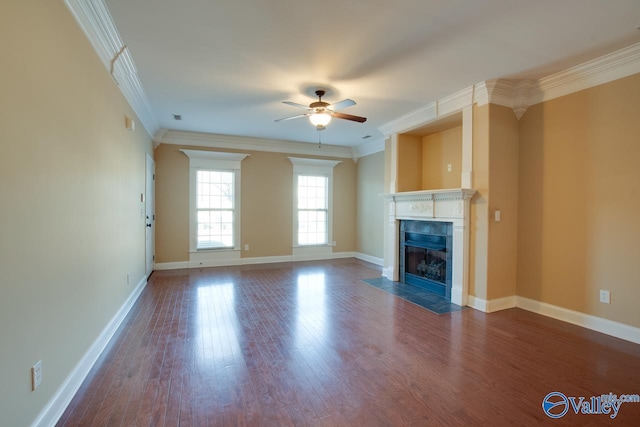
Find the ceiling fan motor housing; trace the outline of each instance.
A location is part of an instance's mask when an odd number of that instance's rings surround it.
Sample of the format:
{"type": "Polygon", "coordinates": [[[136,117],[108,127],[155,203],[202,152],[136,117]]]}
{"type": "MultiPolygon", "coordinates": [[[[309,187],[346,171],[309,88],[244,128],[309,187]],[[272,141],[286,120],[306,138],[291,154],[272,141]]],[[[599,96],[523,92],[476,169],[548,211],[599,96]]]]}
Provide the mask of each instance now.
{"type": "Polygon", "coordinates": [[[329,103],[321,101],[317,101],[319,102],[314,102],[310,104],[310,108],[314,109],[317,111],[321,111],[326,109],[326,107],[330,105],[329,103]]]}

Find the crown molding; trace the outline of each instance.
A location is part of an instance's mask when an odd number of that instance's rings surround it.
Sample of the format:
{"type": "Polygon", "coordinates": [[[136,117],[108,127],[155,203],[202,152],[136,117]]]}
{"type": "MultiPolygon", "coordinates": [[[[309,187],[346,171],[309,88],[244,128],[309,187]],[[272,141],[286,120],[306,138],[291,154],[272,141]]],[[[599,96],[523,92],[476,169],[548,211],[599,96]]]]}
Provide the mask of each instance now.
{"type": "Polygon", "coordinates": [[[380,138],[382,139],[373,140],[353,147],[353,157],[357,162],[357,159],[377,153],[385,150],[385,138],[380,138]]]}
{"type": "Polygon", "coordinates": [[[295,168],[295,166],[309,167],[307,166],[316,167],[324,167],[333,169],[338,164],[342,163],[342,161],[328,160],[323,159],[307,158],[288,157],[289,160],[295,168]]]}
{"type": "Polygon", "coordinates": [[[467,106],[472,105],[474,96],[474,86],[470,86],[455,93],[426,105],[383,125],[378,128],[386,138],[393,134],[407,132],[431,122],[444,117],[461,110],[467,106]]]}
{"type": "Polygon", "coordinates": [[[103,0],[65,0],[65,3],[96,52],[149,135],[153,136],[157,131],[159,126],[137,74],[137,70],[130,54],[119,34],[111,16],[103,0]]]}
{"type": "Polygon", "coordinates": [[[159,128],[155,133],[152,138],[153,140],[153,147],[154,149],[158,147],[161,144],[164,137],[167,133],[168,129],[163,128],[159,128]]]}
{"type": "Polygon", "coordinates": [[[491,103],[512,108],[516,116],[519,120],[530,106],[629,76],[640,72],[640,42],[579,65],[537,80],[517,80],[499,79],[487,80],[424,106],[379,127],[380,131],[387,137],[392,134],[406,132],[457,111],[474,103],[481,106],[491,103]]]}
{"type": "Polygon", "coordinates": [[[473,104],[473,99],[475,90],[474,86],[470,86],[441,99],[436,102],[437,110],[437,118],[441,118],[460,111],[464,108],[473,104]]]}
{"type": "Polygon", "coordinates": [[[640,72],[640,42],[579,65],[543,78],[537,81],[537,89],[532,99],[532,105],[543,102],[606,83],[626,77],[640,72]]]}
{"type": "Polygon", "coordinates": [[[501,79],[486,81],[476,85],[485,95],[478,98],[478,105],[489,103],[511,107],[519,120],[529,106],[544,102],[636,74],[640,72],[640,42],[630,46],[568,69],[537,80],[524,80],[516,81],[501,79]]]}
{"type": "Polygon", "coordinates": [[[437,117],[437,101],[436,101],[408,113],[400,117],[380,126],[378,129],[384,136],[386,138],[393,134],[405,132],[416,128],[428,122],[435,120],[437,117]]]}
{"type": "Polygon", "coordinates": [[[346,158],[353,159],[353,151],[351,147],[328,145],[323,144],[320,148],[315,144],[308,143],[273,140],[249,137],[172,130],[168,130],[162,135],[161,143],[176,145],[205,147],[252,151],[273,152],[281,153],[346,158]]]}
{"type": "Polygon", "coordinates": [[[205,151],[197,150],[179,149],[191,160],[216,160],[221,161],[240,162],[250,155],[248,154],[221,152],[205,151]]]}
{"type": "Polygon", "coordinates": [[[520,119],[531,104],[531,100],[536,89],[536,82],[531,80],[526,80],[516,81],[501,79],[496,79],[483,82],[476,85],[477,91],[476,103],[480,106],[490,103],[507,107],[512,108],[517,118],[520,119]]]}
{"type": "MultiPolygon", "coordinates": [[[[421,107],[379,127],[385,138],[393,134],[406,132],[446,116],[474,103],[481,105],[491,103],[511,107],[519,120],[529,106],[550,100],[632,75],[640,72],[640,42],[582,64],[534,81],[528,80],[517,81],[502,79],[488,80],[469,87],[421,107]]],[[[129,51],[119,35],[112,18],[103,0],[64,0],[67,6],[149,135],[153,138],[155,147],[164,141],[165,130],[160,129],[138,76],[137,70],[129,51]]],[[[250,138],[239,138],[245,141],[253,141],[247,145],[255,150],[318,155],[317,151],[309,147],[295,148],[301,144],[250,138]]],[[[334,146],[324,146],[323,155],[356,158],[380,151],[380,141],[376,141],[371,152],[368,145],[349,148],[334,146]]],[[[222,135],[215,135],[208,139],[220,141],[222,135]]],[[[202,138],[195,138],[196,142],[204,143],[202,138]]]]}

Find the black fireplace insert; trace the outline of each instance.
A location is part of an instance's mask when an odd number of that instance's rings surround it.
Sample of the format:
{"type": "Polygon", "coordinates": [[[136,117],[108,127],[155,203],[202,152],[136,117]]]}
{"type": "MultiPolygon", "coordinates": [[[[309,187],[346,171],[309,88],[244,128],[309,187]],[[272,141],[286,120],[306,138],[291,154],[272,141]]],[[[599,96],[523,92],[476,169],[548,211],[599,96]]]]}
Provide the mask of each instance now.
{"type": "Polygon", "coordinates": [[[400,225],[400,281],[422,287],[429,291],[449,299],[451,298],[452,275],[452,248],[453,224],[448,222],[401,220],[400,225]]]}

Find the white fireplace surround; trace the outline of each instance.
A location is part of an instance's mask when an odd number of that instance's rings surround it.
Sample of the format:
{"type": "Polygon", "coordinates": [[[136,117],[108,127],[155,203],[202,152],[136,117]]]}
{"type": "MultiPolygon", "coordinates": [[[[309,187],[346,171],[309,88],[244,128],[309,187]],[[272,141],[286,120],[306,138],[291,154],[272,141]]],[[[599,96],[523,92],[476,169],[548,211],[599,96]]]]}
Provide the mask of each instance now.
{"type": "Polygon", "coordinates": [[[467,305],[469,281],[469,231],[470,201],[477,190],[461,188],[462,189],[428,190],[385,194],[384,197],[389,206],[387,228],[385,232],[385,263],[382,275],[390,280],[399,281],[399,220],[437,221],[453,223],[452,285],[451,294],[452,303],[462,306],[467,305]]]}

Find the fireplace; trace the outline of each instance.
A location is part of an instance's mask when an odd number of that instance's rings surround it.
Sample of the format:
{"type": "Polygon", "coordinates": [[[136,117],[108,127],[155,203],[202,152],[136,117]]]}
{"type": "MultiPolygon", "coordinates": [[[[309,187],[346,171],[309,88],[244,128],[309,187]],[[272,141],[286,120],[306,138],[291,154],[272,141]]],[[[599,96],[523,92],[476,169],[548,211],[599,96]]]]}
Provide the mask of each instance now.
{"type": "Polygon", "coordinates": [[[394,281],[405,281],[408,273],[409,280],[422,280],[421,284],[432,288],[448,298],[455,304],[463,306],[467,304],[469,282],[468,278],[469,260],[469,221],[470,201],[476,190],[461,188],[462,189],[428,190],[385,194],[385,198],[388,202],[388,220],[385,235],[385,256],[382,276],[394,281]],[[429,232],[425,227],[424,223],[429,223],[429,232]],[[405,245],[401,249],[404,240],[405,245]]]}
{"type": "Polygon", "coordinates": [[[400,220],[399,264],[400,272],[399,276],[400,282],[415,285],[451,300],[452,274],[452,264],[453,224],[448,222],[400,220]]]}

